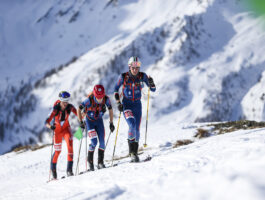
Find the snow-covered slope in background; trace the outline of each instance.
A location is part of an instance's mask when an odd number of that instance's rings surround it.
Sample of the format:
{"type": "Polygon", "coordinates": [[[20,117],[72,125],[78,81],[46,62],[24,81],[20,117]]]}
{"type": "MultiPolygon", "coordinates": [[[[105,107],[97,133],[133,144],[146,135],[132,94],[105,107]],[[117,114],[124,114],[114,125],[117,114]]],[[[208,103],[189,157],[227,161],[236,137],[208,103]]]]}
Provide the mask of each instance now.
{"type": "MultiPolygon", "coordinates": [[[[170,121],[166,126],[159,124],[150,127],[149,137],[147,142],[148,146],[140,156],[142,159],[149,155],[153,156],[151,161],[142,163],[129,163],[129,157],[116,162],[118,166],[87,173],[81,175],[47,183],[49,176],[50,146],[36,151],[29,151],[22,153],[10,153],[0,156],[0,189],[1,195],[0,199],[10,200],[17,199],[68,199],[89,199],[93,200],[114,199],[155,199],[210,200],[230,200],[234,199],[247,200],[264,200],[265,175],[264,171],[265,163],[264,157],[265,151],[264,129],[241,130],[200,140],[194,138],[196,128],[208,128],[203,124],[177,124],[170,121]],[[190,139],[195,143],[173,149],[176,140],[190,139]]],[[[122,127],[119,133],[117,143],[115,155],[118,157],[127,155],[127,139],[126,128],[122,127]]],[[[58,177],[65,176],[67,151],[65,142],[63,145],[63,149],[58,161],[58,177]]],[[[115,135],[113,134],[107,147],[105,156],[107,167],[111,164],[115,135]]],[[[85,137],[82,143],[79,171],[85,170],[85,137]]],[[[74,170],[75,172],[79,142],[74,139],[74,170]]],[[[94,158],[97,160],[97,153],[94,158]]]]}
{"type": "MultiPolygon", "coordinates": [[[[0,116],[0,153],[10,150],[13,146],[27,143],[46,142],[47,133],[43,125],[45,119],[58,94],[62,90],[68,90],[72,95],[72,103],[77,106],[91,90],[94,84],[101,83],[106,87],[108,94],[112,94],[114,85],[119,74],[128,70],[126,63],[129,57],[133,55],[139,56],[143,64],[142,70],[153,77],[157,86],[157,92],[151,95],[150,126],[157,121],[165,122],[170,118],[176,122],[215,121],[245,119],[264,120],[264,83],[264,63],[265,33],[261,26],[262,20],[243,8],[238,0],[229,1],[219,0],[203,1],[199,0],[185,1],[138,1],[129,0],[121,1],[115,6],[111,4],[107,7],[107,1],[61,1],[31,1],[15,3],[6,1],[0,7],[3,14],[0,21],[3,34],[0,40],[0,49],[1,73],[0,116]]],[[[143,99],[143,119],[145,119],[146,94],[143,99]]],[[[74,130],[77,125],[75,117],[72,121],[74,130]]]]}

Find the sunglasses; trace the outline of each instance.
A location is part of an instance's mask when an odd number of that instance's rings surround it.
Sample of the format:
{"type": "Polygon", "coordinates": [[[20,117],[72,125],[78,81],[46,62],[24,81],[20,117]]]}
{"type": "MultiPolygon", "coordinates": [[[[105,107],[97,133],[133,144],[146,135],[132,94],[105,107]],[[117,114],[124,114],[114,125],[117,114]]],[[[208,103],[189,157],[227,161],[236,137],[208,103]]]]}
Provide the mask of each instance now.
{"type": "Polygon", "coordinates": [[[131,65],[133,67],[140,67],[141,65],[141,63],[139,62],[132,62],[131,65]]]}
{"type": "Polygon", "coordinates": [[[131,67],[132,70],[139,70],[141,68],[139,67],[131,67]]]}

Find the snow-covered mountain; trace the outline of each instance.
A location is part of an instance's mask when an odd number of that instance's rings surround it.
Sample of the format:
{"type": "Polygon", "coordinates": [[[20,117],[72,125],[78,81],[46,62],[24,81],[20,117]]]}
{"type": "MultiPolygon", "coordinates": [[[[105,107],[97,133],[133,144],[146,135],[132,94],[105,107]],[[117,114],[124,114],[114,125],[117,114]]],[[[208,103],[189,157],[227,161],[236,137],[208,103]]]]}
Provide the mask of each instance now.
{"type": "MultiPolygon", "coordinates": [[[[264,97],[265,75],[263,53],[265,49],[265,35],[262,18],[257,16],[242,6],[242,0],[199,0],[181,1],[169,0],[165,2],[160,0],[144,1],[131,0],[117,1],[78,0],[61,1],[38,1],[30,0],[26,1],[0,1],[0,28],[1,32],[0,43],[1,82],[0,95],[1,104],[0,109],[0,153],[4,153],[15,146],[28,143],[46,142],[50,139],[44,126],[44,121],[59,92],[67,89],[72,95],[72,103],[77,106],[91,90],[96,83],[102,83],[106,87],[108,94],[112,94],[114,85],[119,74],[127,70],[127,59],[133,55],[139,56],[143,64],[142,70],[153,77],[157,86],[157,92],[151,95],[150,126],[156,122],[165,122],[169,119],[175,122],[197,122],[247,119],[260,121],[265,119],[264,97]]],[[[145,120],[146,96],[143,96],[143,118],[145,120]]],[[[78,121],[73,117],[72,121],[74,130],[78,121]]]]}

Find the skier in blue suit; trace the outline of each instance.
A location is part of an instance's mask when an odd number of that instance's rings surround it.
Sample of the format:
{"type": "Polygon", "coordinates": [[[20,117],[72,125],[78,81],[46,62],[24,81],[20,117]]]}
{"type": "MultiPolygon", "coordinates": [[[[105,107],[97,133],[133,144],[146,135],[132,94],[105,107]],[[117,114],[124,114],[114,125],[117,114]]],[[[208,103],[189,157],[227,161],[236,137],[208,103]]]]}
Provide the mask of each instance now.
{"type": "Polygon", "coordinates": [[[105,93],[105,88],[101,85],[95,85],[92,93],[89,94],[87,99],[81,103],[77,111],[78,117],[80,123],[80,127],[84,129],[85,125],[82,119],[82,115],[81,111],[83,110],[86,116],[86,121],[87,133],[90,139],[90,143],[88,153],[88,158],[87,158],[89,165],[90,170],[94,172],[94,164],[93,159],[94,155],[94,151],[99,139],[98,158],[98,168],[100,169],[105,168],[104,161],[105,139],[105,132],[104,125],[102,117],[106,111],[106,105],[109,111],[110,122],[109,127],[111,132],[113,132],[115,128],[113,124],[113,112],[111,104],[109,97],[105,93]]]}
{"type": "Polygon", "coordinates": [[[150,76],[148,77],[146,73],[140,71],[141,62],[138,57],[131,57],[128,62],[129,70],[128,72],[121,74],[116,85],[115,84],[114,96],[118,106],[118,110],[123,113],[124,116],[129,127],[128,136],[129,154],[131,157],[131,162],[139,162],[138,152],[140,133],[140,126],[142,114],[141,94],[141,90],[144,86],[143,82],[149,87],[152,92],[156,91],[156,87],[153,80],[150,76]],[[122,85],[122,92],[123,96],[122,103],[120,100],[119,89],[122,85]]]}

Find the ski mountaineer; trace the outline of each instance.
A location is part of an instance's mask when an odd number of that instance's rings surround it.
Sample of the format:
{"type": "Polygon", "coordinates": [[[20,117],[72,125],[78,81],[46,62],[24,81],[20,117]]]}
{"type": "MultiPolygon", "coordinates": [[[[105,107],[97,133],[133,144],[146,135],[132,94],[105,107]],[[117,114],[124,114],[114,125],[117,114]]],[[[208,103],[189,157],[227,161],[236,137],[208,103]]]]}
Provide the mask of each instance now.
{"type": "Polygon", "coordinates": [[[77,111],[80,124],[80,126],[83,130],[85,128],[85,124],[82,120],[82,115],[81,110],[85,113],[86,117],[86,121],[87,133],[90,139],[90,143],[88,151],[88,156],[87,160],[89,164],[89,170],[94,172],[94,164],[93,160],[95,148],[99,139],[98,158],[98,169],[105,168],[104,161],[105,139],[105,132],[104,125],[102,117],[106,111],[106,106],[108,107],[110,120],[109,125],[110,131],[113,132],[115,128],[113,124],[113,112],[111,102],[109,98],[105,93],[105,88],[101,85],[95,85],[93,91],[89,94],[87,99],[81,103],[77,111]]]}
{"type": "Polygon", "coordinates": [[[51,160],[51,168],[53,179],[57,179],[56,164],[62,148],[62,137],[66,141],[68,153],[67,160],[68,160],[67,165],[67,176],[73,176],[73,170],[72,172],[73,162],[73,137],[68,119],[72,111],[77,117],[77,111],[75,107],[71,104],[69,103],[70,97],[70,93],[66,92],[67,91],[63,91],[59,93],[59,100],[57,100],[54,104],[52,111],[48,117],[45,122],[47,128],[49,128],[54,131],[54,139],[53,137],[54,145],[54,150],[55,150],[51,160]],[[53,125],[49,124],[53,119],[54,121],[53,125]]]}
{"type": "Polygon", "coordinates": [[[143,72],[139,72],[141,63],[138,57],[131,57],[128,62],[129,71],[121,74],[115,87],[114,92],[114,96],[118,106],[118,110],[123,113],[125,119],[129,127],[128,138],[129,154],[131,158],[131,162],[139,162],[138,152],[140,133],[140,126],[142,114],[141,94],[141,90],[144,86],[143,82],[149,87],[152,92],[156,91],[156,87],[154,83],[153,78],[147,76],[147,74],[143,72]],[[122,90],[123,98],[121,103],[119,96],[119,88],[123,85],[122,90]]]}

